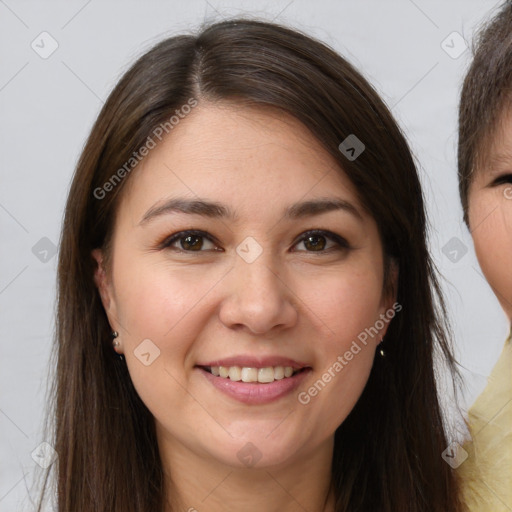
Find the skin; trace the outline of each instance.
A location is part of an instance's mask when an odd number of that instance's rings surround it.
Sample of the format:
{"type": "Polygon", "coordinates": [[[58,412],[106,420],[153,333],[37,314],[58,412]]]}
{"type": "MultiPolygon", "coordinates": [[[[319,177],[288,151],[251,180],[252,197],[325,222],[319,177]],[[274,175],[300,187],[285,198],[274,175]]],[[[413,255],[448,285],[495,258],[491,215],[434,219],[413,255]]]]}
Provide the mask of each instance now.
{"type": "Polygon", "coordinates": [[[512,274],[510,270],[510,254],[512,254],[512,109],[505,112],[501,119],[489,150],[484,159],[484,163],[476,173],[468,192],[468,212],[469,224],[478,260],[484,274],[508,317],[512,322],[512,274]]]}
{"type": "Polygon", "coordinates": [[[92,253],[99,264],[95,277],[112,329],[119,331],[119,352],[124,354],[135,388],[155,418],[158,441],[167,480],[170,510],[221,510],[238,508],[247,511],[297,511],[299,505],[310,511],[333,511],[333,495],[330,485],[334,432],[353,408],[367,381],[377,345],[386,332],[387,323],[306,406],[298,402],[297,393],[308,389],[346,351],[361,332],[374,325],[379,316],[391,308],[395,298],[383,294],[383,253],[376,223],[361,207],[354,187],[329,155],[299,121],[274,111],[223,103],[213,105],[204,103],[195,108],[137,168],[126,187],[116,217],[110,268],[105,268],[101,250],[92,253]],[[210,384],[195,364],[240,354],[288,357],[306,363],[313,369],[298,390],[269,404],[247,405],[225,395],[210,384]],[[221,202],[238,214],[237,220],[171,212],[140,223],[147,210],[173,196],[221,202]],[[284,209],[295,202],[324,198],[342,198],[355,206],[358,216],[342,209],[288,221],[283,215],[284,209]],[[169,248],[158,248],[161,241],[185,229],[203,230],[215,239],[196,242],[200,249],[184,251],[182,237],[169,248]],[[324,229],[347,239],[348,250],[327,237],[319,242],[327,244],[322,254],[300,236],[310,229],[324,229]],[[237,254],[236,247],[248,236],[254,237],[264,252],[250,264],[237,254]],[[133,353],[143,339],[151,339],[161,354],[147,367],[133,353]],[[236,455],[250,441],[262,456],[254,467],[247,467],[236,455]]]}

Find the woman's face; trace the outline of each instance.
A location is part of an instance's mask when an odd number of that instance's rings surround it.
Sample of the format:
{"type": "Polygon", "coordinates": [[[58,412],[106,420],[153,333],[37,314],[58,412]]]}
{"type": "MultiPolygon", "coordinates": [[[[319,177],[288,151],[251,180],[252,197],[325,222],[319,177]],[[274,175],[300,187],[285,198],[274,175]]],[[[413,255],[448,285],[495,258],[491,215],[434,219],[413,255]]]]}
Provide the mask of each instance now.
{"type": "MultiPolygon", "coordinates": [[[[112,328],[119,332],[120,347],[136,390],[155,418],[160,447],[234,466],[291,464],[326,447],[332,448],[333,434],[355,405],[367,381],[376,349],[390,321],[382,321],[394,298],[383,296],[383,254],[376,223],[362,208],[353,185],[303,125],[284,114],[224,103],[219,105],[202,104],[178,124],[138,167],[123,193],[116,220],[112,249],[112,266],[106,274],[100,267],[95,276],[112,328]]],[[[102,254],[96,250],[93,254],[101,264],[102,254]]]]}
{"type": "Polygon", "coordinates": [[[512,109],[504,114],[490,149],[484,166],[476,172],[474,179],[468,192],[468,211],[469,225],[474,242],[476,253],[481,267],[488,281],[510,320],[512,320],[512,275],[510,268],[512,249],[512,109]]]}

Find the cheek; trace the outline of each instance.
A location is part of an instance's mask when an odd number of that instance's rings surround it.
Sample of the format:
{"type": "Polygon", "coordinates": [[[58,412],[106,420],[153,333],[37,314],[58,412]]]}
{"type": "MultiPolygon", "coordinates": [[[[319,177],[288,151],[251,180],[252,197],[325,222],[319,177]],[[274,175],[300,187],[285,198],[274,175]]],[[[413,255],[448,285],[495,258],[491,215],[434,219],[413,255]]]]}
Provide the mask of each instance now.
{"type": "Polygon", "coordinates": [[[196,277],[191,269],[183,269],[171,268],[164,263],[145,263],[135,256],[131,258],[120,259],[117,265],[116,284],[116,294],[120,321],[125,323],[130,343],[137,343],[137,340],[150,337],[161,341],[176,337],[178,331],[182,337],[184,332],[183,325],[187,323],[187,317],[192,317],[201,312],[207,302],[207,294],[213,283],[219,280],[221,275],[215,272],[203,273],[200,278],[196,277]]]}
{"type": "Polygon", "coordinates": [[[510,265],[512,250],[512,200],[503,197],[502,191],[492,190],[472,198],[469,213],[469,217],[476,254],[483,273],[510,317],[512,313],[512,274],[510,270],[510,265]]]}
{"type": "Polygon", "coordinates": [[[320,277],[309,279],[307,275],[299,279],[296,286],[302,301],[315,316],[322,320],[323,331],[326,335],[325,342],[334,350],[342,350],[348,342],[355,338],[367,328],[374,326],[382,307],[382,298],[383,276],[380,264],[365,265],[356,260],[353,264],[327,272],[323,272],[320,277]]]}
{"type": "Polygon", "coordinates": [[[179,383],[184,381],[187,356],[211,315],[208,293],[212,286],[221,279],[223,273],[214,271],[207,274],[202,273],[200,279],[191,268],[178,269],[161,262],[144,261],[142,257],[121,250],[115,262],[114,278],[118,319],[123,329],[122,339],[123,349],[132,380],[139,394],[149,407],[159,397],[168,401],[175,390],[174,397],[181,397],[179,383]],[[154,393],[154,389],[161,389],[162,393],[154,393]]]}
{"type": "Polygon", "coordinates": [[[312,416],[319,418],[314,423],[319,432],[333,432],[348,415],[359,398],[367,382],[374,360],[375,348],[380,341],[385,329],[395,315],[394,309],[388,316],[380,317],[383,312],[381,296],[383,275],[368,269],[363,270],[353,269],[349,272],[339,273],[336,279],[329,275],[314,285],[315,293],[304,291],[303,296],[308,297],[307,303],[313,314],[321,318],[324,335],[316,341],[322,348],[318,353],[318,358],[315,370],[315,379],[299,390],[297,397],[300,404],[307,408],[312,416]]]}

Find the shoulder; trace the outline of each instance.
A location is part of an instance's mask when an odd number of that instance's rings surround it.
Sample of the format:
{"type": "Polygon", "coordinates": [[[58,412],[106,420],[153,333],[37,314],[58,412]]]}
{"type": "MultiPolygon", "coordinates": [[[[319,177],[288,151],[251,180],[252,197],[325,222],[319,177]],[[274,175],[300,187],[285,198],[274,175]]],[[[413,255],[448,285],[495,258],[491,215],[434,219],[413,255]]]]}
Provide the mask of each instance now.
{"type": "Polygon", "coordinates": [[[471,512],[510,512],[512,508],[512,342],[510,337],[505,344],[503,351],[490,376],[486,387],[469,411],[468,420],[471,439],[463,447],[468,454],[468,459],[457,469],[463,490],[463,497],[471,512]]]}

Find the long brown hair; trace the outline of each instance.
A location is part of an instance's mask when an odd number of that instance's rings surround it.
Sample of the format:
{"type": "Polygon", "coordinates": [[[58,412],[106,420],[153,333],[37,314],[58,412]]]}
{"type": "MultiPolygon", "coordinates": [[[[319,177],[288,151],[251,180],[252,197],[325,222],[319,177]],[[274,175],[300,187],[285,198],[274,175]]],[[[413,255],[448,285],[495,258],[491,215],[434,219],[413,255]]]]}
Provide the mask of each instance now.
{"type": "Polygon", "coordinates": [[[356,187],[361,200],[377,222],[387,262],[395,261],[399,268],[397,299],[404,309],[391,321],[385,340],[386,358],[376,358],[367,385],[353,410],[336,432],[332,472],[337,511],[394,512],[459,511],[457,483],[451,469],[440,456],[448,444],[439,404],[434,373],[434,353],[438,349],[454,372],[454,364],[444,326],[444,305],[426,243],[426,222],[423,198],[415,164],[403,134],[374,89],[347,61],[323,44],[296,31],[272,23],[237,19],[206,26],[197,36],[185,35],[165,39],[140,58],[125,74],[110,95],[96,121],[78,163],[67,202],[61,240],[58,273],[57,364],[55,390],[55,448],[58,453],[56,482],[59,511],[143,512],[164,510],[164,480],[152,416],[134,390],[125,362],[117,358],[112,349],[111,330],[93,280],[95,264],[90,252],[97,247],[108,251],[119,196],[134,170],[127,172],[104,194],[96,193],[147,141],[154,131],[192,98],[198,101],[237,101],[243,104],[274,107],[299,119],[333,156],[356,187]],[[365,144],[365,151],[354,160],[340,151],[339,144],[352,134],[365,144]]]}

